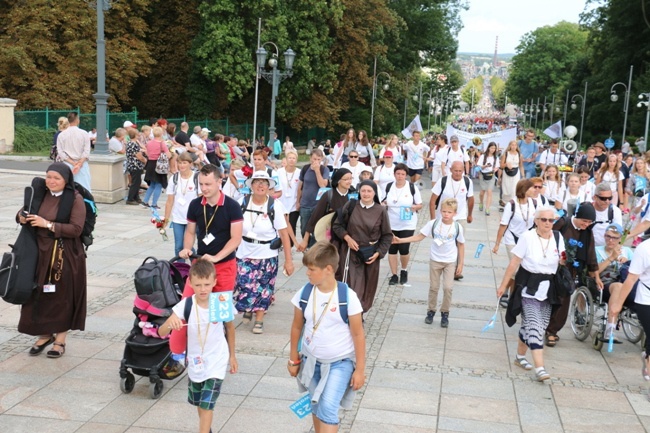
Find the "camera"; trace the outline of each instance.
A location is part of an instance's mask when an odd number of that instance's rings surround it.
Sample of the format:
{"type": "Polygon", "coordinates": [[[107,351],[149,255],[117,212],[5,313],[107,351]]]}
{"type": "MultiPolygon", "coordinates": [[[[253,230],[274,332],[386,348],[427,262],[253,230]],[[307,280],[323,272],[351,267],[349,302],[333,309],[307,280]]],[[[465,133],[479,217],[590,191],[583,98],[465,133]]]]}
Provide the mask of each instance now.
{"type": "Polygon", "coordinates": [[[23,218],[27,218],[29,214],[26,210],[21,210],[20,212],[20,216],[25,217],[23,218]]]}

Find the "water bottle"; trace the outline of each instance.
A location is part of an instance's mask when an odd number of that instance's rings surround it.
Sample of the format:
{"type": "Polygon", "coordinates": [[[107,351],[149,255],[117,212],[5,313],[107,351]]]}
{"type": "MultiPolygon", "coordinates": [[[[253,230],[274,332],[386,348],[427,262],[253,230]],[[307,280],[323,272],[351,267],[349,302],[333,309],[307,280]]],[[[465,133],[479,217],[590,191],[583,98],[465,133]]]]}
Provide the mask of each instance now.
{"type": "Polygon", "coordinates": [[[610,334],[608,342],[608,351],[610,354],[613,350],[614,342],[614,334],[613,329],[612,332],[610,334]]]}
{"type": "Polygon", "coordinates": [[[475,258],[479,258],[483,249],[486,246],[482,243],[479,243],[476,250],[474,257],[475,258]]]}

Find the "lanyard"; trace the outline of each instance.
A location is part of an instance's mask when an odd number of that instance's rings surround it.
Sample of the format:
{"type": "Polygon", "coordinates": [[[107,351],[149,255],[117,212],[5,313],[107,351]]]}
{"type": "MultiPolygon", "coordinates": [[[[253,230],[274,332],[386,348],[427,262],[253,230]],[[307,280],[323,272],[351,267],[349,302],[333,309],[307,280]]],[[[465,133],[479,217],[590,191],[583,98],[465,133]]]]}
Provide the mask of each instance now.
{"type": "Polygon", "coordinates": [[[218,210],[219,207],[218,203],[216,206],[214,212],[209,221],[207,221],[207,217],[206,212],[207,202],[203,207],[204,219],[205,225],[205,229],[206,235],[209,231],[209,228],[218,210]]]}
{"type": "Polygon", "coordinates": [[[316,321],[316,309],[317,297],[317,293],[318,292],[314,291],[313,301],[313,314],[314,324],[312,332],[312,338],[319,327],[322,320],[324,316],[329,309],[334,293],[336,290],[335,288],[331,293],[326,306],[320,315],[318,321],[316,321]]]}
{"type": "Polygon", "coordinates": [[[205,343],[207,342],[208,335],[209,331],[210,323],[209,321],[206,330],[205,339],[202,338],[201,331],[200,320],[198,308],[198,304],[196,302],[195,304],[196,318],[197,322],[197,326],[198,342],[201,348],[201,355],[203,355],[205,343]]]}

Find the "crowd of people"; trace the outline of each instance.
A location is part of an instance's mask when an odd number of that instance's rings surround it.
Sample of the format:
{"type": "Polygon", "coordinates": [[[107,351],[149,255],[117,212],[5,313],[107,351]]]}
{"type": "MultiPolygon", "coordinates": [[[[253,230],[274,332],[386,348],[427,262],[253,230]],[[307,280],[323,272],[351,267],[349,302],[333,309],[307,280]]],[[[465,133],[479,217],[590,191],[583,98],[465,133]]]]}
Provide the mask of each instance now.
{"type": "MultiPolygon", "coordinates": [[[[522,316],[515,365],[527,370],[534,370],[539,382],[551,378],[544,366],[543,348],[558,345],[560,331],[567,321],[571,290],[561,270],[565,268],[569,280],[604,293],[610,311],[605,340],[615,333],[617,315],[625,304],[634,305],[643,329],[650,333],[650,244],[641,237],[650,227],[650,157],[610,152],[599,142],[588,148],[569,172],[564,170],[569,161],[554,141],[543,151],[530,130],[500,153],[496,142],[465,149],[457,136],[414,134],[408,141],[391,134],[380,149],[372,144],[366,132],[349,129],[334,145],[309,148],[309,164],[298,167],[298,153],[288,136],[283,145],[276,137],[253,148],[245,141],[215,133],[197,125],[190,136],[187,122],[177,127],[161,119],[138,130],[130,121],[116,131],[111,149],[126,156],[125,171],[129,185],[126,204],[156,210],[163,190],[168,195],[162,220],[173,227],[175,254],[182,258],[201,257],[183,290],[183,299],[194,296],[196,305],[205,308],[205,293],[233,291],[234,307],[255,334],[264,334],[264,318],[273,302],[278,270],[289,276],[294,272],[292,249],[303,253],[309,283],[294,296],[295,315],[292,327],[289,371],[312,396],[317,432],[338,423],[337,408],[349,396],[346,390],[363,386],[363,322],[376,297],[382,259],[388,254],[389,285],[408,284],[409,244],[432,237],[429,256],[430,282],[425,322],[430,325],[439,311],[441,327],[449,327],[454,280],[463,279],[466,232],[474,217],[474,177],[480,189],[478,210],[488,216],[498,208],[500,225],[492,252],[497,254],[503,241],[510,262],[496,293],[510,327],[522,316]],[[416,233],[419,213],[423,208],[421,176],[431,176],[430,220],[416,233]],[[340,320],[331,314],[322,322],[331,304],[346,304],[340,320]],[[338,339],[319,329],[320,324],[343,336],[338,339]],[[622,245],[626,239],[632,241],[637,253],[622,245]],[[499,193],[498,206],[492,204],[492,195],[499,193]],[[440,285],[443,290],[442,303],[437,303],[440,285]],[[341,292],[338,281],[350,290],[341,292]],[[525,358],[530,348],[533,363],[525,358]]],[[[33,307],[45,308],[37,296],[22,309],[19,331],[39,337],[29,353],[36,356],[52,343],[48,357],[63,356],[67,331],[85,327],[85,258],[78,237],[83,216],[73,182],[90,185],[87,164],[90,152],[90,136],[79,128],[74,113],[61,121],[56,140],[57,161],[48,168],[46,182],[51,193],[36,214],[16,215],[19,222],[37,227],[42,258],[37,279],[47,288],[55,270],[66,284],[48,297],[61,300],[48,305],[50,320],[41,323],[31,320],[33,307]],[[62,203],[73,211],[62,217],[62,203]]],[[[221,382],[198,380],[189,386],[200,408],[214,409],[214,400],[205,406],[198,402],[203,391],[217,395],[221,382]]],[[[235,330],[228,327],[219,355],[237,369],[229,333],[235,330]]],[[[171,332],[170,348],[177,353],[184,350],[177,333],[171,332]]],[[[644,351],[644,378],[649,379],[650,339],[644,351]]],[[[181,321],[172,317],[167,326],[178,331],[181,321]]],[[[190,368],[190,381],[201,376],[190,368]]]]}

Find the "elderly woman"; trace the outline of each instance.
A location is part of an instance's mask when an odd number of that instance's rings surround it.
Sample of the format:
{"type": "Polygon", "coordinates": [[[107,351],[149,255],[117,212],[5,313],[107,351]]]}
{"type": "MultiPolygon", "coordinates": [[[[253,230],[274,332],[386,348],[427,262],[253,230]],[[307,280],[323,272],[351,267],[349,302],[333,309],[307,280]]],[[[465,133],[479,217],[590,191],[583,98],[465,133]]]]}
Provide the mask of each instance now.
{"type": "Polygon", "coordinates": [[[543,351],[545,330],[551,317],[552,304],[557,304],[561,289],[554,284],[554,276],[557,272],[559,263],[563,262],[564,242],[561,234],[552,230],[555,214],[552,208],[539,208],[535,214],[536,229],[524,232],[511,252],[513,256],[506,270],[502,281],[497,291],[497,297],[501,297],[505,292],[511,278],[516,271],[514,291],[509,301],[506,316],[507,326],[513,326],[516,321],[516,316],[521,313],[522,324],[520,330],[516,357],[514,364],[526,370],[532,370],[533,366],[527,360],[525,356],[528,349],[531,350],[537,380],[541,382],[551,378],[544,368],[543,351]]]}
{"type": "Polygon", "coordinates": [[[86,212],[83,199],[75,190],[72,170],[64,163],[53,163],[48,167],[44,184],[45,194],[39,209],[32,209],[33,214],[25,215],[19,212],[18,220],[20,224],[29,224],[36,229],[38,249],[38,261],[36,277],[37,289],[33,291],[32,296],[21,308],[18,332],[39,337],[28,353],[32,356],[38,355],[48,346],[53,343],[53,348],[47,352],[47,358],[60,358],[65,352],[67,331],[72,330],[84,330],[86,314],[86,258],[81,238],[86,212]]]}
{"type": "Polygon", "coordinates": [[[242,208],[244,215],[242,242],[236,251],[237,267],[235,306],[238,312],[244,312],[243,322],[248,323],[255,314],[255,322],[252,330],[253,334],[263,334],[263,316],[271,304],[278,270],[278,249],[282,245],[285,257],[284,270],[286,275],[292,275],[294,268],[291,253],[291,245],[285,217],[286,211],[280,200],[273,200],[269,191],[275,186],[275,182],[266,171],[256,171],[245,183],[251,190],[251,195],[242,199],[242,208]]]}
{"type": "MultiPolygon", "coordinates": [[[[388,184],[391,186],[382,191],[383,196],[382,203],[386,207],[393,235],[399,238],[413,237],[417,224],[417,213],[422,207],[422,200],[419,189],[414,186],[407,180],[408,168],[405,164],[401,163],[396,165],[394,170],[395,182],[388,184]]],[[[407,267],[410,257],[410,243],[391,244],[388,253],[388,258],[391,275],[388,285],[405,285],[408,281],[407,267]],[[401,271],[398,278],[398,252],[400,256],[401,271]]]]}
{"type": "MultiPolygon", "coordinates": [[[[502,239],[505,246],[509,261],[513,258],[512,250],[517,243],[519,237],[533,226],[534,221],[535,207],[533,200],[530,196],[530,190],[534,188],[533,182],[528,179],[522,179],[517,183],[516,192],[516,200],[512,200],[506,204],[501,220],[496,239],[495,245],[492,251],[497,255],[502,239]]],[[[499,300],[502,307],[507,307],[509,294],[514,284],[514,278],[509,281],[507,289],[499,300]]]]}
{"type": "Polygon", "coordinates": [[[379,276],[380,259],[385,256],[392,242],[393,236],[386,208],[380,205],[376,184],[372,181],[367,180],[359,184],[359,200],[352,200],[345,204],[332,226],[333,232],[345,242],[340,246],[340,256],[349,257],[349,265],[347,283],[357,294],[361,301],[364,313],[369,311],[372,306],[377,288],[379,276]]]}
{"type": "Polygon", "coordinates": [[[283,193],[280,199],[288,213],[289,222],[292,229],[292,233],[295,233],[300,212],[296,208],[300,178],[300,171],[297,167],[298,155],[294,148],[285,151],[286,165],[278,170],[278,174],[279,180],[283,193]]]}

